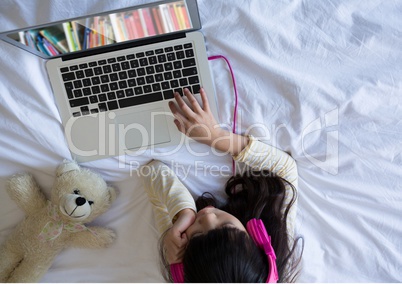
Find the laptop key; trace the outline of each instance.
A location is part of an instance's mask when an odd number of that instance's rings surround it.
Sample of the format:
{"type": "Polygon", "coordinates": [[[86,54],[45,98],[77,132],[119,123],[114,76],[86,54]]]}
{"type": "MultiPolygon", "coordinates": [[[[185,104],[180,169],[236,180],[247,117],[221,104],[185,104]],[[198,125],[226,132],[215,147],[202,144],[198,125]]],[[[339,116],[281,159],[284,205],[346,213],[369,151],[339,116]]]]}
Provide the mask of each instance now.
{"type": "Polygon", "coordinates": [[[95,75],[99,75],[103,74],[102,68],[100,67],[95,67],[93,70],[95,75]]]}
{"type": "Polygon", "coordinates": [[[137,71],[137,75],[140,76],[145,76],[146,75],[146,71],[145,68],[138,68],[137,71]]]}
{"type": "Polygon", "coordinates": [[[82,113],[82,115],[86,115],[90,113],[89,110],[88,106],[84,106],[80,108],[80,109],[82,113]]]}
{"type": "Polygon", "coordinates": [[[106,103],[99,103],[98,106],[98,108],[100,112],[104,112],[108,110],[107,109],[106,103]]]}
{"type": "Polygon", "coordinates": [[[83,106],[89,104],[89,101],[87,97],[80,97],[82,98],[74,99],[70,100],[69,102],[71,107],[78,107],[83,106]]]}
{"type": "Polygon", "coordinates": [[[136,84],[136,80],[134,79],[129,79],[128,81],[127,79],[128,86],[130,87],[134,87],[138,84],[136,84]]]}
{"type": "Polygon", "coordinates": [[[193,94],[197,94],[200,93],[200,87],[201,89],[200,85],[194,85],[193,87],[192,85],[193,93],[193,94]]]}
{"type": "Polygon", "coordinates": [[[173,63],[174,69],[181,69],[182,68],[182,64],[181,61],[176,61],[174,62],[173,63]]]}
{"type": "Polygon", "coordinates": [[[197,75],[198,71],[197,73],[197,68],[195,67],[189,67],[191,68],[187,68],[182,70],[183,76],[186,76],[197,75]]]}
{"type": "Polygon", "coordinates": [[[69,72],[71,73],[66,73],[62,74],[62,77],[64,82],[74,80],[76,79],[74,72],[69,72]]]}
{"type": "Polygon", "coordinates": [[[74,87],[72,82],[68,82],[64,84],[65,86],[66,91],[71,91],[74,87]]]}
{"type": "Polygon", "coordinates": [[[117,98],[124,98],[125,96],[125,92],[123,90],[120,90],[116,91],[116,94],[117,98]]]}
{"type": "Polygon", "coordinates": [[[157,83],[158,84],[153,84],[152,86],[152,90],[155,92],[157,92],[161,90],[161,85],[157,83]]]}
{"type": "Polygon", "coordinates": [[[181,78],[182,76],[182,74],[180,70],[177,70],[173,71],[173,77],[176,78],[181,78]]]}
{"type": "Polygon", "coordinates": [[[157,57],[156,56],[152,56],[147,60],[149,60],[149,64],[152,64],[153,65],[157,63],[157,57]]]}
{"type": "Polygon", "coordinates": [[[167,90],[163,92],[163,95],[165,100],[174,98],[174,94],[173,90],[167,90]]]}
{"type": "Polygon", "coordinates": [[[115,72],[121,71],[121,68],[119,63],[114,63],[116,64],[112,64],[112,70],[115,72]]]}
{"type": "Polygon", "coordinates": [[[179,79],[180,86],[183,87],[187,85],[188,85],[188,81],[187,78],[183,78],[179,79]]]}
{"type": "Polygon", "coordinates": [[[155,92],[157,93],[146,94],[148,95],[137,96],[126,98],[121,99],[118,101],[119,103],[120,108],[123,108],[138,105],[148,103],[155,102],[163,100],[163,96],[161,92],[155,92]]]}
{"type": "Polygon", "coordinates": [[[91,87],[91,89],[93,94],[97,94],[101,92],[99,86],[95,86],[91,87]]]}
{"type": "Polygon", "coordinates": [[[125,91],[124,91],[126,96],[129,97],[134,96],[134,92],[132,88],[127,88],[129,89],[125,89],[125,91]]]}
{"type": "Polygon", "coordinates": [[[160,54],[164,53],[163,49],[161,47],[160,49],[156,49],[155,52],[155,54],[160,54]]]}
{"type": "Polygon", "coordinates": [[[188,67],[195,66],[196,64],[195,59],[193,58],[189,58],[191,59],[187,59],[183,60],[183,67],[188,67]]]}
{"type": "Polygon", "coordinates": [[[197,84],[199,83],[199,79],[198,76],[192,76],[194,77],[189,77],[188,79],[189,83],[193,85],[193,84],[197,84]]]}
{"type": "Polygon", "coordinates": [[[148,64],[148,59],[146,58],[141,58],[139,61],[140,66],[147,66],[148,64]]]}
{"type": "Polygon", "coordinates": [[[73,91],[74,95],[74,97],[79,98],[77,97],[82,97],[83,95],[82,91],[80,90],[82,89],[78,89],[73,91]]]}
{"type": "Polygon", "coordinates": [[[79,80],[73,82],[75,88],[81,88],[82,86],[82,82],[79,80]]]}
{"type": "Polygon", "coordinates": [[[183,96],[183,89],[179,88],[175,89],[174,92],[176,92],[180,94],[180,96],[183,96]]]}
{"type": "Polygon", "coordinates": [[[119,108],[118,105],[117,101],[115,100],[113,101],[111,101],[107,102],[108,109],[110,110],[114,110],[119,108]]]}
{"type": "Polygon", "coordinates": [[[167,59],[165,55],[166,54],[160,54],[162,55],[158,55],[158,61],[159,63],[163,63],[167,61],[167,59]]]}
{"type": "Polygon", "coordinates": [[[83,87],[82,91],[85,96],[91,95],[92,93],[90,88],[88,87],[84,88],[83,87]]]}
{"type": "Polygon", "coordinates": [[[104,65],[103,68],[103,72],[106,73],[111,73],[112,71],[112,69],[110,65],[104,65]]]}
{"type": "Polygon", "coordinates": [[[114,91],[119,89],[118,84],[117,82],[114,82],[109,84],[110,90],[114,91]]]}
{"type": "Polygon", "coordinates": [[[185,58],[185,53],[183,51],[180,51],[176,52],[176,57],[177,59],[181,59],[185,58]]]}
{"type": "Polygon", "coordinates": [[[86,87],[93,85],[91,84],[91,80],[88,78],[86,78],[82,80],[83,86],[86,87]]]}
{"type": "Polygon", "coordinates": [[[172,52],[173,53],[168,53],[167,56],[168,61],[172,61],[176,60],[175,54],[172,52]]]}
{"type": "Polygon", "coordinates": [[[137,85],[142,86],[140,85],[145,85],[145,78],[143,77],[139,77],[141,78],[137,78],[137,85]]]}
{"type": "Polygon", "coordinates": [[[91,78],[92,84],[93,85],[99,85],[100,83],[100,78],[98,77],[93,77],[91,78]]]}
{"type": "Polygon", "coordinates": [[[152,92],[152,89],[150,85],[146,85],[143,87],[144,93],[148,93],[152,92]]]}
{"type": "Polygon", "coordinates": [[[135,95],[142,95],[143,93],[142,87],[138,87],[134,88],[135,95]]]}
{"type": "Polygon", "coordinates": [[[121,66],[123,70],[127,70],[130,69],[130,63],[126,61],[124,62],[123,63],[122,61],[121,66]]]}
{"type": "Polygon", "coordinates": [[[100,94],[99,96],[98,94],[99,102],[103,102],[107,101],[107,99],[106,94],[100,94]]]}
{"type": "Polygon", "coordinates": [[[171,88],[175,88],[179,87],[179,83],[178,80],[173,80],[171,81],[170,82],[171,88]]]}
{"type": "Polygon", "coordinates": [[[90,77],[94,76],[94,73],[92,69],[86,69],[84,70],[85,74],[86,77],[90,77]]]}
{"type": "Polygon", "coordinates": [[[185,51],[187,59],[189,57],[194,57],[194,53],[192,49],[188,49],[185,51]]]}
{"type": "Polygon", "coordinates": [[[98,103],[98,99],[96,95],[91,96],[89,98],[91,103],[98,103]]]}

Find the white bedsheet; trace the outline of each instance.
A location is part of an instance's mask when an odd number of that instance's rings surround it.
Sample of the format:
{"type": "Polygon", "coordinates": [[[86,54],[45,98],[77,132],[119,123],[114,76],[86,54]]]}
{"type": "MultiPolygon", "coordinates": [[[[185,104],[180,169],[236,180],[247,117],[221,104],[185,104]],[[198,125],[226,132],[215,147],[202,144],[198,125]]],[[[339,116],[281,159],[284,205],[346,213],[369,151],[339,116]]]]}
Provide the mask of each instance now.
{"type": "MultiPolygon", "coordinates": [[[[298,233],[304,236],[303,270],[299,281],[306,282],[397,282],[402,281],[402,71],[402,1],[390,0],[354,1],[350,0],[312,1],[249,1],[199,0],[200,14],[209,55],[222,54],[229,58],[235,73],[239,94],[238,125],[237,132],[252,134],[290,153],[297,162],[299,174],[299,202],[297,224],[298,233]]],[[[119,237],[110,248],[98,250],[68,248],[58,255],[42,282],[163,282],[158,269],[157,234],[150,205],[137,174],[138,166],[158,157],[172,167],[197,196],[205,190],[220,192],[231,171],[231,157],[214,154],[208,147],[193,144],[189,147],[148,151],[137,157],[108,158],[82,165],[100,172],[107,181],[119,190],[118,198],[109,211],[94,222],[114,229],[119,237]]],[[[26,171],[32,173],[48,196],[55,177],[55,168],[66,158],[70,158],[57,110],[46,74],[43,60],[6,43],[0,41],[0,242],[4,241],[23,217],[23,213],[5,192],[6,179],[13,174],[26,171]]],[[[2,0],[0,4],[0,30],[4,31],[128,6],[148,1],[132,0],[109,1],[87,0],[2,0]]],[[[232,125],[234,100],[232,85],[225,64],[221,61],[210,62],[214,75],[222,124],[232,125]]]]}

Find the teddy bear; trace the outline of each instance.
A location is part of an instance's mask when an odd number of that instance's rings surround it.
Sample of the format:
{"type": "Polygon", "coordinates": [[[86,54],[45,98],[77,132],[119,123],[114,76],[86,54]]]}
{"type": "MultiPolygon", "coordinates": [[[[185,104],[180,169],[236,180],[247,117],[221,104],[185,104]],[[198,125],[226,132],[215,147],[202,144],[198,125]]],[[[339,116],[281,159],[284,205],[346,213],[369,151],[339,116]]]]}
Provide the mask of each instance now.
{"type": "Polygon", "coordinates": [[[105,248],[113,242],[116,235],[111,229],[95,226],[85,226],[84,223],[88,223],[109,209],[116,196],[116,192],[114,188],[107,185],[101,176],[88,169],[82,168],[75,162],[66,160],[57,168],[56,178],[51,191],[51,199],[47,200],[32,176],[28,174],[18,174],[9,179],[7,186],[7,191],[10,196],[25,213],[26,217],[16,228],[0,248],[0,282],[38,282],[50,267],[55,256],[66,247],[95,248],[105,248]]]}

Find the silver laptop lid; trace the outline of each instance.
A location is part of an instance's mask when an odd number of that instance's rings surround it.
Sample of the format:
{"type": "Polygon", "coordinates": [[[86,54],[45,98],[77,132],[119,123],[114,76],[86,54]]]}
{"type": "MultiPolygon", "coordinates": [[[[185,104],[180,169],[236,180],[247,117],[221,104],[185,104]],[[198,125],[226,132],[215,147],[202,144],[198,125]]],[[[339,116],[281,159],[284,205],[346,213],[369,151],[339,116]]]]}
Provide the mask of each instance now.
{"type": "Polygon", "coordinates": [[[196,0],[169,0],[150,3],[102,13],[55,22],[1,33],[0,38],[5,41],[46,59],[58,57],[77,57],[104,51],[104,50],[118,47],[122,48],[126,45],[134,46],[138,43],[143,45],[145,41],[152,41],[177,35],[181,33],[202,29],[196,0]]]}

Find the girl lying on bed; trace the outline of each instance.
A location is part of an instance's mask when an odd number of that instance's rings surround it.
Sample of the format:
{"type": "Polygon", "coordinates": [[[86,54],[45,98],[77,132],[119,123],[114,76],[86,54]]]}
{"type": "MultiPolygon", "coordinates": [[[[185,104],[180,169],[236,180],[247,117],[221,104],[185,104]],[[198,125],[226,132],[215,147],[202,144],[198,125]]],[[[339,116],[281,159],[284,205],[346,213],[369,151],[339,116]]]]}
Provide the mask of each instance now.
{"type": "Polygon", "coordinates": [[[172,101],[169,105],[179,131],[200,142],[232,155],[237,162],[245,162],[251,169],[243,174],[230,178],[226,185],[225,191],[228,196],[226,203],[220,205],[210,193],[203,194],[195,203],[190,193],[167,165],[155,160],[146,165],[142,173],[149,172],[143,178],[144,184],[155,213],[157,227],[162,236],[160,242],[161,258],[164,265],[164,276],[167,280],[179,282],[294,282],[298,274],[301,257],[297,252],[296,245],[301,238],[293,239],[296,204],[297,171],[295,162],[288,154],[257,140],[253,137],[234,134],[220,128],[210,111],[205,91],[201,89],[202,108],[188,90],[184,91],[190,106],[185,103],[180,95],[175,94],[176,106],[172,101]]]}

